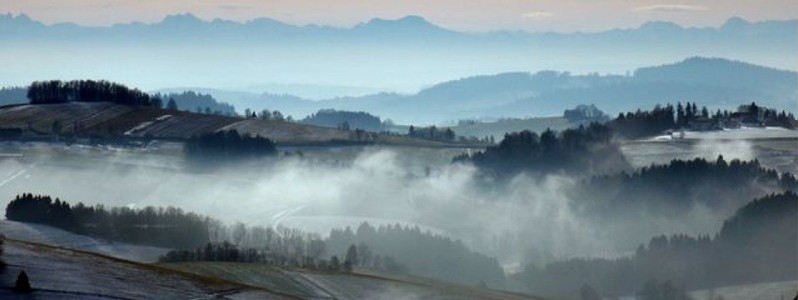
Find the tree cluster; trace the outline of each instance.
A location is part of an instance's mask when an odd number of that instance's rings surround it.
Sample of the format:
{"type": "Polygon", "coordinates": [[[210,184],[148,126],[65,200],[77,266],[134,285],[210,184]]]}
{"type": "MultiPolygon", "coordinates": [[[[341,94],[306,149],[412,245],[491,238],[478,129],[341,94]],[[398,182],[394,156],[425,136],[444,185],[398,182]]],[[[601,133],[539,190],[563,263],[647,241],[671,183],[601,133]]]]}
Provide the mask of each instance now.
{"type": "Polygon", "coordinates": [[[669,104],[663,107],[658,105],[650,111],[646,111],[638,110],[635,112],[620,113],[617,118],[609,122],[610,128],[618,135],[622,137],[632,139],[660,134],[668,129],[677,129],[677,124],[674,118],[674,108],[669,104]]]}
{"type": "Polygon", "coordinates": [[[110,102],[118,104],[141,106],[162,107],[163,104],[161,99],[157,97],[153,97],[137,89],[132,89],[120,84],[107,81],[79,80],[68,81],[53,80],[49,81],[38,81],[31,83],[28,89],[27,96],[31,104],[61,103],[76,102],[110,102]]]}
{"type": "Polygon", "coordinates": [[[624,160],[617,145],[613,142],[610,127],[596,123],[585,126],[581,126],[575,129],[567,129],[559,133],[547,130],[540,134],[528,131],[508,133],[498,145],[488,147],[485,151],[475,153],[471,155],[463,154],[454,158],[454,162],[471,162],[484,172],[498,178],[507,178],[523,172],[531,173],[565,171],[585,171],[596,168],[602,163],[611,161],[624,166],[624,160]]]}
{"type": "Polygon", "coordinates": [[[408,136],[410,137],[430,140],[451,142],[455,140],[457,137],[454,131],[450,128],[442,129],[435,126],[423,127],[416,127],[411,125],[408,130],[408,136]]]}
{"type": "Polygon", "coordinates": [[[235,107],[230,104],[217,101],[214,97],[208,94],[197,93],[193,91],[185,91],[181,93],[156,94],[152,96],[161,99],[168,99],[174,103],[174,107],[167,107],[170,109],[177,109],[179,108],[186,111],[195,110],[193,111],[199,114],[207,114],[231,116],[235,114],[235,107]]]}
{"type": "Polygon", "coordinates": [[[159,262],[185,262],[200,261],[223,262],[272,262],[271,257],[266,252],[251,248],[240,249],[235,245],[226,241],[221,243],[208,243],[203,247],[199,247],[192,250],[173,250],[168,252],[159,258],[159,262]]]}
{"type": "Polygon", "coordinates": [[[209,229],[210,219],[191,213],[186,213],[177,208],[160,208],[148,207],[137,210],[124,207],[118,207],[107,209],[102,206],[86,206],[81,203],[73,206],[68,203],[57,198],[53,200],[50,196],[27,194],[19,195],[6,206],[6,218],[10,220],[43,224],[63,229],[67,231],[110,240],[129,243],[174,248],[185,248],[203,245],[209,241],[209,229]]]}
{"type": "Polygon", "coordinates": [[[382,122],[380,118],[365,112],[361,112],[343,111],[331,109],[323,109],[306,117],[299,122],[306,124],[350,130],[359,129],[369,131],[380,131],[382,128],[382,122]]]}
{"type": "Polygon", "coordinates": [[[609,120],[609,116],[592,104],[590,105],[583,105],[585,104],[576,106],[574,109],[568,109],[564,111],[563,117],[568,120],[568,122],[575,124],[587,124],[595,122],[603,123],[609,120]]]}
{"type": "Polygon", "coordinates": [[[276,155],[277,151],[275,143],[269,139],[258,136],[241,135],[235,130],[221,131],[191,137],[185,142],[184,151],[187,157],[194,160],[203,160],[209,158],[225,160],[233,160],[268,157],[276,155]]]}
{"type": "Polygon", "coordinates": [[[771,191],[798,191],[798,183],[794,175],[788,172],[781,174],[775,170],[762,167],[757,160],[748,161],[734,160],[728,162],[720,155],[715,161],[698,158],[691,160],[673,160],[667,164],[644,167],[631,174],[624,173],[591,177],[580,182],[570,193],[575,208],[586,215],[599,216],[609,220],[634,212],[640,213],[649,212],[665,215],[670,214],[676,216],[691,208],[698,202],[711,208],[716,208],[740,205],[737,201],[745,201],[771,191]]]}
{"type": "Polygon", "coordinates": [[[327,269],[327,262],[323,259],[326,249],[324,241],[316,234],[307,233],[296,229],[279,226],[275,227],[264,227],[260,226],[248,227],[241,223],[230,226],[223,225],[219,223],[213,223],[210,228],[211,242],[203,246],[194,248],[184,248],[171,251],[159,259],[164,262],[208,261],[253,262],[263,263],[271,265],[299,267],[317,269],[327,269]]]}
{"type": "Polygon", "coordinates": [[[330,253],[345,253],[343,265],[348,261],[353,267],[379,269],[395,272],[405,271],[410,274],[472,285],[483,283],[499,288],[504,282],[504,273],[496,260],[469,250],[461,241],[422,231],[417,227],[404,227],[397,224],[375,227],[363,222],[354,232],[351,228],[332,230],[326,242],[330,253]]]}
{"type": "Polygon", "coordinates": [[[277,110],[271,111],[267,109],[264,109],[259,113],[248,108],[244,111],[244,118],[249,119],[257,119],[269,121],[278,121],[293,122],[294,120],[290,115],[286,116],[281,112],[277,110]]]}
{"type": "Polygon", "coordinates": [[[791,191],[762,197],[746,205],[725,221],[719,233],[713,239],[708,236],[691,237],[686,235],[660,236],[652,238],[647,246],[641,245],[633,256],[614,259],[574,259],[552,263],[541,268],[531,265],[516,278],[527,284],[530,291],[554,295],[575,295],[579,283],[586,283],[601,294],[618,296],[632,294],[644,285],[641,296],[647,299],[684,299],[669,297],[662,298],[663,293],[674,292],[658,284],[645,283],[650,279],[673,283],[688,290],[763,282],[793,280],[798,276],[798,271],[795,267],[798,261],[798,229],[795,225],[798,221],[798,196],[791,191]]]}

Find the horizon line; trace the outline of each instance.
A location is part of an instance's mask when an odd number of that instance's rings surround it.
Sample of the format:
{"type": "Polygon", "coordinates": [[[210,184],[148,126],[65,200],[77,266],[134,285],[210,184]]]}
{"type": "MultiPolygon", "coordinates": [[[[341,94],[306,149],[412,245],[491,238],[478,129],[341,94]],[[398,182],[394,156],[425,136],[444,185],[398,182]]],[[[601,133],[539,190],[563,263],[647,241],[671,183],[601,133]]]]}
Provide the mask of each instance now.
{"type": "Polygon", "coordinates": [[[113,28],[119,26],[141,25],[150,26],[162,24],[170,18],[183,16],[192,18],[206,24],[217,22],[233,23],[239,25],[248,25],[259,20],[267,20],[298,28],[309,28],[313,27],[346,30],[351,30],[368,24],[377,21],[399,22],[403,20],[416,18],[434,27],[451,32],[475,34],[498,33],[576,34],[586,34],[608,32],[618,30],[635,30],[640,29],[650,24],[671,24],[683,29],[720,29],[733,20],[740,20],[750,25],[772,22],[797,22],[798,18],[776,19],[766,19],[753,21],[739,16],[730,16],[722,23],[716,26],[689,26],[672,21],[664,20],[649,20],[641,23],[635,27],[616,27],[607,29],[562,31],[552,30],[535,31],[533,30],[511,29],[473,30],[460,30],[444,27],[431,21],[422,15],[416,14],[409,14],[396,18],[388,18],[374,17],[357,23],[351,26],[341,26],[312,23],[305,24],[288,22],[266,15],[244,20],[236,20],[217,17],[209,19],[200,17],[189,11],[164,15],[160,20],[151,22],[139,21],[120,22],[103,25],[95,25],[85,24],[73,21],[59,22],[46,22],[32,17],[23,11],[18,13],[7,11],[0,12],[0,16],[13,18],[25,18],[32,22],[38,23],[48,27],[63,25],[72,25],[86,29],[113,28]]]}

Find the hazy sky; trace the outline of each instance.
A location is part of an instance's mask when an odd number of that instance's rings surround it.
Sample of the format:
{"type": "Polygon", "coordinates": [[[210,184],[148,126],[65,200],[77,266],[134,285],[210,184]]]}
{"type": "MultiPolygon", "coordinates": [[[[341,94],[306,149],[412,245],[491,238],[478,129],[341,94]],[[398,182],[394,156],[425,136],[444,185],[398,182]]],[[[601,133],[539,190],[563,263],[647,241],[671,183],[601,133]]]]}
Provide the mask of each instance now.
{"type": "Polygon", "coordinates": [[[220,18],[243,21],[259,17],[269,17],[293,24],[317,24],[339,26],[351,26],[375,17],[396,18],[407,15],[420,15],[439,25],[457,30],[482,31],[500,29],[518,29],[536,31],[591,31],[622,27],[635,27],[648,20],[667,20],[690,26],[716,26],[732,16],[738,16],[753,20],[798,18],[798,1],[794,0],[200,0],[196,1],[164,0],[0,0],[0,12],[23,13],[46,23],[71,22],[88,25],[104,25],[134,21],[157,22],[166,15],[184,12],[190,12],[204,19],[220,18]]]}

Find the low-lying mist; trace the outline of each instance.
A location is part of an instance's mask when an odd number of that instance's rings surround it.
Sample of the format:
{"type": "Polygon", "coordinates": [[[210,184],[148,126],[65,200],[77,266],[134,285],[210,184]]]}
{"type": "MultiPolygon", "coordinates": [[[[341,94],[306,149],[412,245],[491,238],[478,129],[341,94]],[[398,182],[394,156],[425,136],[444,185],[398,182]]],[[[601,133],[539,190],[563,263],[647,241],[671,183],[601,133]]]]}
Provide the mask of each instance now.
{"type": "Polygon", "coordinates": [[[358,151],[351,160],[326,160],[302,158],[298,156],[228,165],[200,172],[184,166],[180,156],[147,155],[128,151],[106,151],[101,154],[40,154],[0,160],[0,196],[3,206],[17,194],[27,192],[57,196],[67,201],[110,206],[174,206],[189,211],[208,215],[228,223],[241,222],[250,225],[284,225],[327,235],[331,228],[357,225],[365,221],[376,225],[392,223],[413,224],[428,230],[462,240],[473,249],[498,258],[510,272],[527,263],[539,264],[575,256],[612,257],[632,252],[637,245],[658,234],[713,234],[737,206],[719,210],[698,206],[677,217],[624,218],[606,227],[574,212],[568,193],[581,179],[562,175],[538,177],[518,176],[503,184],[492,184],[479,177],[476,167],[466,164],[451,164],[443,159],[422,168],[413,149],[368,147],[358,151]]]}

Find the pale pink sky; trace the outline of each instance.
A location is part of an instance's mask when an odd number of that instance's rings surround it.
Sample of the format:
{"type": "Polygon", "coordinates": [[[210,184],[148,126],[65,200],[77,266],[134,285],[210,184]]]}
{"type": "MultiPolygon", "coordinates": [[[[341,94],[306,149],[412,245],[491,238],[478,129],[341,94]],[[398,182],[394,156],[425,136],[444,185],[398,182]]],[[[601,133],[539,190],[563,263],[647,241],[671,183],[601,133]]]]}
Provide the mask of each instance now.
{"type": "Polygon", "coordinates": [[[138,21],[149,23],[161,20],[165,15],[186,12],[192,13],[204,19],[222,18],[241,21],[261,17],[268,17],[294,24],[317,24],[347,27],[376,17],[387,18],[396,18],[408,15],[420,15],[437,24],[452,29],[472,31],[484,31],[502,29],[516,29],[534,31],[593,31],[606,29],[635,27],[649,20],[667,20],[690,26],[717,26],[732,16],[739,16],[750,20],[781,19],[798,18],[798,0],[792,0],[203,0],[193,1],[171,0],[0,0],[0,13],[24,13],[45,23],[72,22],[87,25],[105,25],[138,21]]]}

